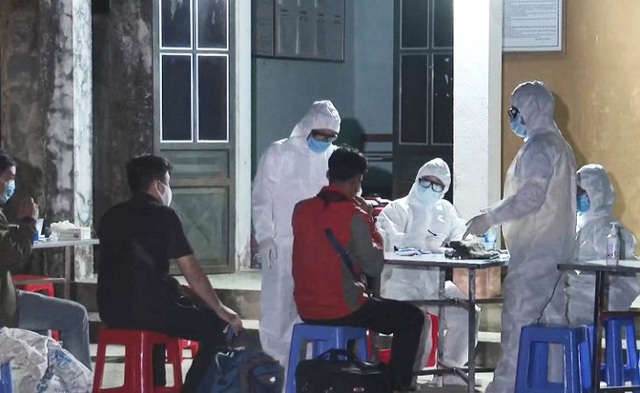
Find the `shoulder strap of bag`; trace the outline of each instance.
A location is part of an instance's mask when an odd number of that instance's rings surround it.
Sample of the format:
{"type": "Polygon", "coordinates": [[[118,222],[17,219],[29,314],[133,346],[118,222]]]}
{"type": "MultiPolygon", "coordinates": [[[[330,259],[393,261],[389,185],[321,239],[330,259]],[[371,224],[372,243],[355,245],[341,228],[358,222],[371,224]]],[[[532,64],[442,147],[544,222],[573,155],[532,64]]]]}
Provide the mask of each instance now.
{"type": "MultiPolygon", "coordinates": [[[[353,263],[350,256],[346,250],[341,246],[331,229],[325,228],[324,232],[329,241],[334,249],[338,254],[343,262],[352,274],[352,275],[356,276],[353,263]]],[[[325,207],[332,203],[337,202],[347,202],[350,200],[343,195],[337,192],[323,190],[316,196],[325,201],[325,207]]]]}
{"type": "MultiPolygon", "coordinates": [[[[324,231],[326,236],[334,249],[340,257],[341,260],[350,272],[355,280],[362,283],[368,291],[370,291],[367,277],[363,274],[357,274],[355,270],[353,261],[350,255],[340,244],[330,228],[325,228],[324,231]]],[[[350,200],[342,194],[331,191],[323,190],[316,196],[324,200],[325,204],[325,207],[334,202],[349,202],[350,200]]]]}
{"type": "Polygon", "coordinates": [[[331,229],[325,228],[324,232],[329,241],[334,249],[339,255],[342,261],[347,267],[352,274],[352,275],[356,276],[352,261],[350,256],[348,252],[342,247],[333,233],[331,229]]]}

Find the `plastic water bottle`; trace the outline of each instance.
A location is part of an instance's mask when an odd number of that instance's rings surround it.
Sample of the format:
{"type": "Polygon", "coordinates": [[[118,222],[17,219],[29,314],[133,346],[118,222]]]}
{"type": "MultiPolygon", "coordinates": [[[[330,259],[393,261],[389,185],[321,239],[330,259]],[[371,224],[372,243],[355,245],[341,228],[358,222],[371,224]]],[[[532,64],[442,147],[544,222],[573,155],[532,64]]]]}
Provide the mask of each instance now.
{"type": "Polygon", "coordinates": [[[606,264],[612,266],[617,266],[619,262],[620,240],[618,233],[618,227],[616,222],[610,222],[611,227],[607,236],[606,241],[606,264]]]}
{"type": "Polygon", "coordinates": [[[496,246],[496,244],[497,236],[495,231],[494,228],[490,228],[484,235],[484,246],[487,251],[495,250],[496,246]]]}

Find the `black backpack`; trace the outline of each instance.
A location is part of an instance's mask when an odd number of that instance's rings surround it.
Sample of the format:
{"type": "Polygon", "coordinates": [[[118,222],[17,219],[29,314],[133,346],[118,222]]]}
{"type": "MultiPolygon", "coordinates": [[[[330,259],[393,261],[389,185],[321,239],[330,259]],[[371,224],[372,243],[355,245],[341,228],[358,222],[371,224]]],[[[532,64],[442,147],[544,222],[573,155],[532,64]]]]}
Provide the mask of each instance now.
{"type": "Polygon", "coordinates": [[[354,392],[369,393],[392,393],[390,374],[385,364],[360,361],[354,354],[346,350],[332,349],[325,352],[314,359],[301,361],[298,365],[296,371],[296,393],[354,392]]]}
{"type": "Polygon", "coordinates": [[[198,393],[281,393],[283,384],[283,369],[277,361],[262,351],[251,351],[240,347],[217,353],[210,364],[205,377],[198,388],[198,393]]]}

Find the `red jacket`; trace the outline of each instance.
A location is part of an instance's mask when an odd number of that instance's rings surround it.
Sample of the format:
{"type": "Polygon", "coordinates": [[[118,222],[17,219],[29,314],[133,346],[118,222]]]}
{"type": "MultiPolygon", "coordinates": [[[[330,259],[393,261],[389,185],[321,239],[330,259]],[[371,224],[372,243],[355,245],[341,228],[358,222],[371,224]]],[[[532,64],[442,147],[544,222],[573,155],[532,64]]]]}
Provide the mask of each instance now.
{"type": "Polygon", "coordinates": [[[331,229],[341,246],[348,251],[358,273],[363,272],[370,276],[378,277],[382,270],[384,258],[381,238],[375,227],[372,216],[357,206],[353,199],[346,196],[336,186],[327,186],[322,189],[318,196],[299,202],[295,208],[292,221],[294,238],[292,259],[294,286],[294,295],[299,315],[306,320],[317,320],[336,319],[349,315],[361,307],[367,300],[363,287],[357,282],[329,241],[325,233],[326,228],[331,229]],[[333,201],[328,204],[322,196],[328,196],[333,201]]]}

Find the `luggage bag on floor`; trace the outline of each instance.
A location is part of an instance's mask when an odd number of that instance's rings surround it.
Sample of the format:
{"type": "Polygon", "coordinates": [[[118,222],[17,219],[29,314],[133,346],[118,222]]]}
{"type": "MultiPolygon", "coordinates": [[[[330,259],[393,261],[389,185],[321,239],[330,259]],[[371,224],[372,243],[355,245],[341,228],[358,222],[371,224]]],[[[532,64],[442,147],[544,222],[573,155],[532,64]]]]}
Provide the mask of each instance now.
{"type": "Polygon", "coordinates": [[[370,363],[361,361],[352,353],[346,350],[332,349],[313,359],[301,361],[298,365],[296,371],[296,393],[354,392],[365,393],[391,393],[392,391],[389,373],[386,365],[379,363],[370,363]]]}

